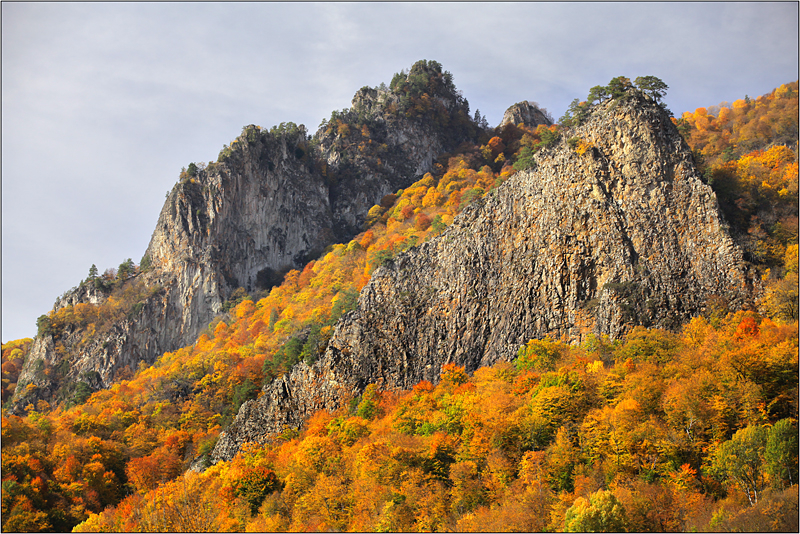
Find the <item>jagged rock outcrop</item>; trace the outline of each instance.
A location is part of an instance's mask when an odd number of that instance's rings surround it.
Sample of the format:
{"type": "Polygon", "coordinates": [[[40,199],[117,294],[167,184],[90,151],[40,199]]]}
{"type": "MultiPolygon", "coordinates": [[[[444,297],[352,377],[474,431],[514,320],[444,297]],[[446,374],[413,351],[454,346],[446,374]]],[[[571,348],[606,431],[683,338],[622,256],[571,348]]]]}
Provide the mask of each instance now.
{"type": "Polygon", "coordinates": [[[274,135],[249,125],[219,162],[197,171],[197,177],[186,179],[175,187],[168,197],[145,255],[162,278],[159,282],[169,293],[167,308],[174,311],[167,319],[166,329],[173,333],[175,347],[191,343],[212,318],[221,312],[223,303],[238,286],[252,291],[269,287],[273,273],[302,265],[308,257],[321,252],[333,239],[333,221],[327,183],[308,161],[303,161],[308,141],[303,128],[274,135]]]}
{"type": "MultiPolygon", "coordinates": [[[[252,293],[280,282],[283,271],[302,266],[332,243],[346,241],[361,230],[369,209],[386,195],[412,183],[431,168],[434,158],[477,136],[478,128],[468,120],[468,104],[454,88],[450,75],[434,62],[420,61],[406,75],[397,75],[392,88],[362,89],[355,94],[351,109],[334,114],[330,122],[326,121],[312,139],[302,125],[285,124],[267,131],[252,125],[220,153],[218,162],[192,167],[168,195],[144,257],[149,266],[136,280],[151,291],[139,292],[122,315],[105,326],[102,333],[90,333],[76,324],[37,338],[23,370],[11,410],[19,412],[30,402],[63,398],[63,386],[82,382],[93,389],[109,386],[125,369],[135,370],[140,362],[152,363],[160,354],[192,343],[213,318],[222,312],[223,304],[239,286],[252,293]]],[[[54,311],[81,303],[102,304],[109,295],[89,289],[89,282],[70,291],[57,301],[54,311]]]]}
{"type": "MultiPolygon", "coordinates": [[[[17,391],[9,409],[11,413],[21,414],[28,404],[34,404],[41,399],[53,404],[63,401],[76,401],[86,397],[91,391],[103,388],[118,380],[131,377],[142,361],[152,362],[154,354],[161,354],[170,341],[167,323],[168,294],[159,285],[151,285],[146,291],[142,274],[129,282],[144,291],[134,314],[124,315],[111,324],[102,326],[103,330],[99,335],[92,335],[79,325],[67,325],[57,332],[35,337],[18,380],[26,388],[17,391]]],[[[78,304],[103,304],[109,297],[90,283],[85,283],[59,298],[53,309],[57,312],[78,304]]]]}
{"type": "Polygon", "coordinates": [[[634,324],[672,328],[701,311],[709,297],[720,297],[739,307],[752,298],[754,281],[720,218],[715,194],[697,173],[690,151],[661,107],[633,94],[628,102],[610,101],[598,107],[586,124],[565,134],[569,138],[535,155],[536,170],[518,173],[492,194],[468,207],[441,236],[406,252],[376,272],[360,294],[357,309],[341,319],[323,357],[312,366],[301,363],[290,373],[265,387],[261,398],[244,404],[232,425],[222,434],[213,454],[215,460],[231,458],[245,441],[265,442],[286,426],[298,427],[308,415],[319,409],[335,409],[373,382],[383,388],[409,388],[422,380],[437,381],[443,364],[453,362],[471,372],[480,366],[514,358],[520,346],[532,338],[552,337],[576,342],[591,333],[618,337],[634,324]]]}
{"type": "Polygon", "coordinates": [[[534,129],[539,125],[543,124],[547,126],[551,125],[553,121],[546,115],[546,112],[539,108],[538,104],[524,101],[513,105],[506,110],[502,119],[498,127],[501,128],[507,124],[518,124],[523,123],[528,127],[534,129]]]}
{"type": "Polygon", "coordinates": [[[436,62],[423,60],[416,63],[407,74],[397,74],[390,87],[363,88],[355,94],[350,110],[335,115],[314,135],[322,157],[327,164],[330,177],[330,195],[337,236],[343,242],[360,231],[368,211],[382,196],[409,185],[408,177],[418,177],[429,171],[435,159],[442,154],[453,150],[464,141],[476,142],[479,129],[469,118],[469,105],[453,85],[451,75],[436,62]]]}

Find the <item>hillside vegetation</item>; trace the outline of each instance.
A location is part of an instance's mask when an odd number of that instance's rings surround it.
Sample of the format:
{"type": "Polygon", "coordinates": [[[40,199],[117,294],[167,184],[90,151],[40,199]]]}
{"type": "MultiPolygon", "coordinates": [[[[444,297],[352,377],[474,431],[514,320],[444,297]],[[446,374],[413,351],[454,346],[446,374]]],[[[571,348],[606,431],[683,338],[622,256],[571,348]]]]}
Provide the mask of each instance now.
{"type": "Polygon", "coordinates": [[[610,343],[595,339],[578,348],[547,340],[533,341],[521,352],[516,365],[498,364],[467,377],[462,368],[446,365],[438,386],[423,382],[407,393],[391,394],[370,389],[339,413],[318,412],[300,435],[289,431],[272,445],[251,448],[233,460],[152,489],[134,478],[137,491],[114,509],[92,516],[80,530],[308,530],[403,531],[459,530],[576,531],[605,529],[639,531],[731,528],[746,525],[760,529],[786,529],[796,517],[797,496],[796,483],[796,328],[743,312],[720,317],[695,319],[678,334],[638,328],[622,342],[610,343]]]}
{"type": "MultiPolygon", "coordinates": [[[[324,348],[337,318],[354,307],[358,293],[381,263],[442,231],[467,203],[488,193],[519,170],[529,167],[531,153],[570,134],[566,126],[508,125],[439,158],[432,171],[410,187],[389,195],[369,211],[366,230],[347,243],[335,245],[262,296],[235,291],[225,315],[215,320],[193,345],[163,355],[153,366],[139,368],[109,389],[54,406],[42,401],[24,416],[2,415],[3,531],[79,530],[568,530],[785,530],[797,525],[797,82],[745,105],[684,115],[677,123],[718,196],[732,233],[762,273],[766,289],[759,310],[728,310],[723,303],[709,303],[706,313],[675,332],[637,328],[623,340],[593,339],[579,347],[548,340],[531,340],[516,362],[479,370],[470,378],[460,368],[444,367],[440,384],[421,383],[410,392],[388,393],[370,389],[339,413],[314,415],[300,434],[289,429],[272,445],[251,448],[230,462],[222,462],[200,473],[185,470],[191,465],[208,468],[207,455],[240,406],[301,359],[312,362],[324,348]]],[[[126,313],[135,307],[135,278],[123,277],[112,290],[122,304],[115,310],[69,307],[41,322],[44,327],[67,329],[77,320],[103,327],[102,313],[126,313]]],[[[3,401],[12,390],[30,339],[3,344],[3,401]]],[[[412,113],[428,93],[411,88],[396,112],[412,113]]],[[[350,123],[334,115],[329,125],[342,130],[343,143],[355,135],[350,123]]],[[[562,123],[569,124],[592,106],[576,101],[562,123]]],[[[370,141],[362,126],[359,143],[370,141]]],[[[615,98],[611,90],[594,96],[615,98]]]]}

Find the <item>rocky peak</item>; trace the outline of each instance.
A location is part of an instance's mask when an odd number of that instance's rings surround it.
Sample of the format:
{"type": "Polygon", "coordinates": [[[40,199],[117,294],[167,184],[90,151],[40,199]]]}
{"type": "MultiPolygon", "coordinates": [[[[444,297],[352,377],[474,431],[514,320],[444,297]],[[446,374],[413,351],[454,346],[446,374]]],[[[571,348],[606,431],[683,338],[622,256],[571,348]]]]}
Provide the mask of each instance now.
{"type": "Polygon", "coordinates": [[[399,99],[394,93],[384,88],[372,88],[367,86],[362,88],[356,92],[351,102],[351,109],[361,115],[372,118],[382,115],[387,103],[396,103],[399,99]]]}
{"type": "Polygon", "coordinates": [[[94,284],[90,283],[85,283],[66,292],[56,299],[53,308],[54,311],[58,311],[70,306],[74,306],[80,303],[87,303],[96,305],[106,301],[107,295],[94,284]]]}
{"type": "Polygon", "coordinates": [[[357,309],[341,319],[323,357],[312,366],[300,363],[287,375],[266,386],[260,398],[244,404],[231,427],[222,434],[212,457],[230,460],[244,441],[266,442],[287,426],[299,427],[307,416],[320,409],[334,410],[372,383],[388,389],[407,389],[422,380],[437,381],[443,364],[453,362],[471,372],[480,366],[512,360],[526,341],[547,336],[576,343],[590,334],[619,337],[634,325],[674,328],[701,311],[709,298],[722,298],[739,307],[752,300],[757,285],[721,220],[715,194],[700,178],[689,151],[667,114],[656,104],[634,96],[627,102],[611,101],[599,106],[584,125],[566,132],[559,143],[536,154],[534,170],[517,173],[494,192],[467,207],[442,235],[402,254],[376,272],[360,294],[357,309]]]}
{"type": "Polygon", "coordinates": [[[505,111],[503,118],[498,127],[501,128],[507,124],[518,124],[523,123],[528,127],[534,129],[541,124],[548,126],[552,125],[552,120],[546,114],[546,112],[539,108],[538,104],[534,102],[525,101],[514,104],[505,111]]]}
{"type": "Polygon", "coordinates": [[[350,109],[332,113],[330,120],[324,121],[314,137],[330,183],[330,196],[337,238],[343,241],[361,231],[368,211],[382,196],[410,185],[409,177],[418,178],[431,169],[434,159],[443,153],[451,151],[464,141],[476,141],[480,129],[469,118],[469,104],[454,87],[451,74],[434,61],[419,61],[407,72],[396,73],[389,87],[362,88],[355,95],[350,109]]]}
{"type": "MultiPolygon", "coordinates": [[[[467,115],[468,105],[452,85],[452,77],[435,62],[418,62],[407,75],[397,76],[390,89],[362,89],[355,94],[352,108],[333,115],[311,139],[304,126],[286,122],[267,131],[251,124],[221,152],[216,163],[191,165],[168,195],[145,255],[149,268],[138,280],[143,286],[125,314],[99,333],[89,334],[80,324],[70,324],[55,335],[46,335],[36,340],[22,372],[14,409],[20,410],[30,402],[61,399],[65,385],[82,381],[93,389],[109,386],[126,367],[134,371],[141,361],[150,363],[163,353],[192,343],[211,320],[222,312],[224,303],[239,286],[252,293],[279,283],[287,269],[300,268],[334,242],[347,241],[361,230],[369,209],[385,195],[408,186],[429,170],[435,157],[476,136],[478,131],[467,115]]],[[[78,287],[63,298],[62,306],[100,302],[105,298],[78,287]]]]}

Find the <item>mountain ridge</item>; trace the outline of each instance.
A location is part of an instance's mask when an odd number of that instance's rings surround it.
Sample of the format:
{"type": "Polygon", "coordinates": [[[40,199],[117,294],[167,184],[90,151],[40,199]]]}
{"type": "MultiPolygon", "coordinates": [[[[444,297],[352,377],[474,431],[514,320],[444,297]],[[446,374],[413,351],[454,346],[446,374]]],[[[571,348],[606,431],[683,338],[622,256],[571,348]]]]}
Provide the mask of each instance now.
{"type": "Polygon", "coordinates": [[[223,432],[212,456],[216,460],[230,460],[244,442],[266,442],[287,427],[297,428],[305,418],[320,409],[335,410],[349,399],[359,396],[370,383],[388,389],[408,389],[422,380],[437,383],[443,365],[453,363],[471,372],[479,367],[512,360],[527,341],[548,336],[574,343],[589,334],[619,337],[634,324],[674,328],[702,310],[708,299],[721,297],[737,308],[750,302],[761,284],[742,260],[742,253],[725,231],[713,190],[701,180],[688,147],[662,107],[640,95],[623,102],[611,101],[599,106],[587,123],[568,132],[572,136],[534,155],[534,171],[517,173],[492,194],[469,205],[443,234],[400,255],[375,272],[359,298],[358,308],[340,320],[322,359],[310,366],[302,362],[289,374],[266,386],[258,399],[245,403],[229,429],[223,432]]]}
{"type": "MultiPolygon", "coordinates": [[[[87,333],[83,323],[69,322],[53,332],[46,317],[44,334],[37,337],[22,371],[11,411],[20,414],[26,405],[67,399],[73,391],[64,384],[81,382],[92,390],[108,387],[117,377],[134,372],[141,361],[149,364],[165,352],[193,343],[239,287],[253,293],[276,285],[288,269],[301,267],[333,243],[349,240],[362,229],[368,210],[385,196],[414,182],[432,167],[434,158],[477,136],[481,129],[470,120],[468,102],[456,91],[451,74],[434,61],[418,61],[407,73],[395,75],[391,88],[363,88],[354,95],[351,109],[333,113],[311,137],[302,125],[283,124],[268,131],[251,124],[208,166],[191,164],[168,195],[141,264],[147,267],[137,276],[152,292],[140,295],[108,328],[103,337],[87,333]]],[[[80,286],[57,301],[51,316],[69,306],[106,301],[109,296],[80,286]]]]}
{"type": "MultiPolygon", "coordinates": [[[[626,89],[611,97],[594,87],[585,103],[576,99],[559,125],[524,124],[525,101],[509,108],[510,122],[435,159],[431,172],[380,200],[366,215],[368,229],[288,274],[266,294],[236,289],[195,342],[118,373],[108,390],[89,369],[66,396],[28,404],[22,416],[3,413],[4,528],[23,530],[105,530],[437,529],[474,529],[486,524],[530,530],[569,530],[567,520],[596,487],[623,503],[630,531],[703,529],[774,523],[776,502],[793,506],[791,488],[774,500],[770,493],[792,483],[791,462],[796,462],[797,367],[797,148],[771,144],[793,119],[796,140],[797,82],[750,102],[735,101],[732,110],[699,108],[692,120],[666,117],[640,82],[617,77],[608,85],[626,89]],[[726,449],[757,433],[762,446],[776,436],[786,456],[757,455],[767,470],[754,508],[722,461],[726,449]],[[754,150],[726,163],[727,144],[702,145],[718,135],[769,122],[771,135],[754,150]],[[200,474],[217,443],[219,459],[240,452],[200,474]],[[666,121],[672,122],[693,152],[689,155],[666,121]],[[716,155],[722,160],[708,168],[701,157],[716,155]],[[723,509],[735,518],[718,523],[723,509]],[[696,503],[689,515],[681,502],[696,503]]],[[[143,283],[157,272],[146,255],[139,269],[129,260],[99,276],[94,265],[82,286],[63,295],[38,325],[52,352],[110,341],[120,324],[163,298],[168,288],[143,283]]],[[[178,184],[182,216],[166,213],[201,244],[210,224],[199,176],[208,166],[191,163],[178,184]]],[[[383,134],[352,109],[324,122],[343,153],[358,153],[383,134]]],[[[3,345],[3,399],[14,395],[20,370],[33,339],[3,345]]],[[[285,123],[267,132],[253,125],[219,156],[240,158],[248,137],[297,135],[300,127],[285,123]]],[[[291,140],[264,162],[302,161],[305,151],[291,140]]],[[[349,170],[315,159],[334,185],[349,170]]],[[[66,372],[69,358],[42,368],[44,376],[66,372]]],[[[414,113],[415,100],[397,100],[398,111],[414,113]]],[[[749,138],[744,129],[727,146],[749,138]]]]}

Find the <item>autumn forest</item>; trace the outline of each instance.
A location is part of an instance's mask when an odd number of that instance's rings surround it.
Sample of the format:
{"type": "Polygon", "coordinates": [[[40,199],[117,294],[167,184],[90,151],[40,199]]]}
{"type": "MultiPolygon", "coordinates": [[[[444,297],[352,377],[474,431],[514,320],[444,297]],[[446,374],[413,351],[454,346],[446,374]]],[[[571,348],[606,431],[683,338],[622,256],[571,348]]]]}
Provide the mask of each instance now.
{"type": "MultiPolygon", "coordinates": [[[[314,362],[324,350],[338,319],[355,307],[359,293],[382,262],[443,232],[466,206],[532,166],[533,153],[562,140],[578,153],[589,147],[569,132],[599,103],[637,88],[659,101],[667,86],[655,78],[617,78],[576,101],[555,125],[512,124],[485,130],[479,142],[437,157],[432,170],[410,186],[387,195],[369,210],[364,231],[347,243],[334,244],[303,268],[289,271],[273,288],[252,295],[241,288],[195,343],[160,357],[153,365],[127,370],[111,388],[95,391],[80,381],[53,401],[28,405],[22,417],[6,411],[32,340],[17,340],[2,344],[2,531],[317,531],[797,531],[798,522],[798,82],[786,83],[768,94],[684,112],[672,120],[690,148],[700,172],[716,194],[728,230],[760,277],[764,289],[756,307],[734,310],[723,299],[708,302],[705,312],[673,331],[635,326],[623,339],[592,336],[579,345],[549,338],[529,340],[514,361],[481,368],[471,375],[451,363],[442,367],[439,383],[421,382],[408,391],[380,391],[373,385],[338,411],[315,413],[300,430],[288,429],[270,444],[246,446],[232,461],[211,464],[210,452],[243,403],[258,396],[263,386],[292,369],[298,361],[314,362]]],[[[94,265],[85,281],[110,295],[103,303],[68,306],[39,318],[39,332],[53,335],[57,351],[60,333],[82,329],[88,344],[118,317],[130,314],[152,289],[140,286],[135,275],[149,266],[128,261],[101,274],[94,265]]],[[[324,123],[346,151],[363,152],[375,141],[368,125],[352,114],[336,113],[324,123]]],[[[408,93],[394,113],[424,114],[433,106],[427,92],[398,77],[392,89],[408,93]]],[[[480,116],[458,128],[479,128],[480,116]]]]}

